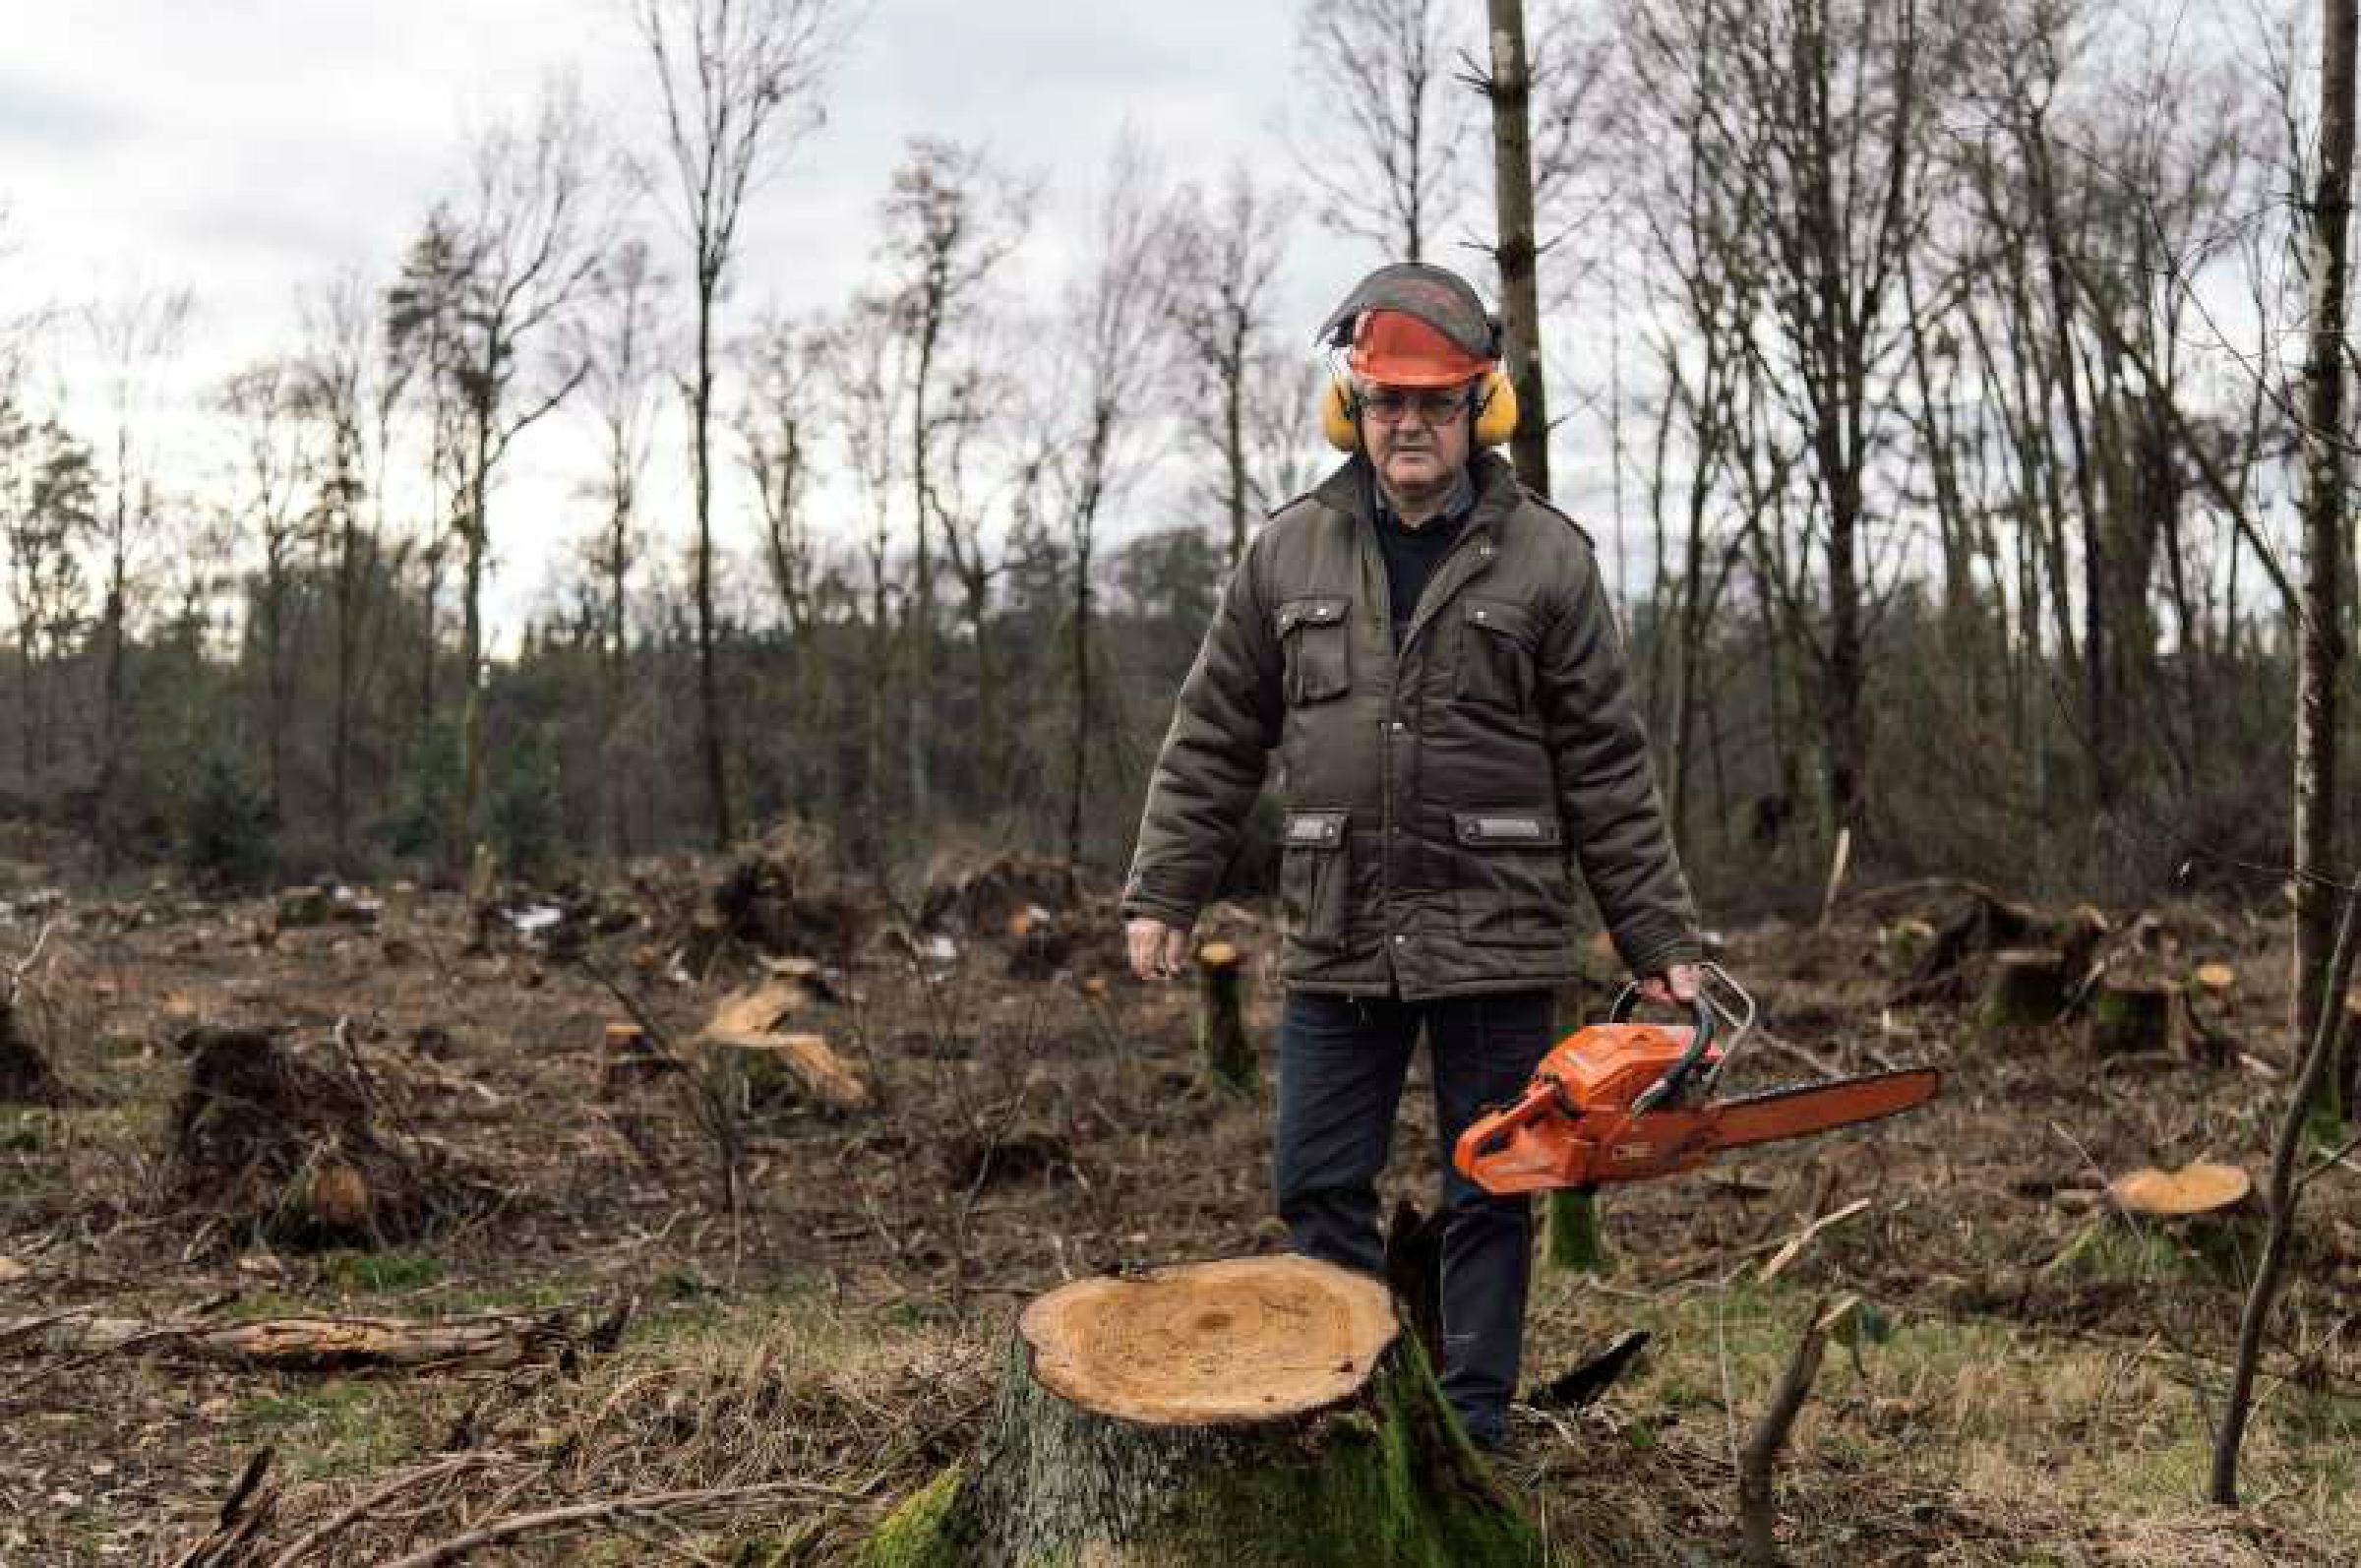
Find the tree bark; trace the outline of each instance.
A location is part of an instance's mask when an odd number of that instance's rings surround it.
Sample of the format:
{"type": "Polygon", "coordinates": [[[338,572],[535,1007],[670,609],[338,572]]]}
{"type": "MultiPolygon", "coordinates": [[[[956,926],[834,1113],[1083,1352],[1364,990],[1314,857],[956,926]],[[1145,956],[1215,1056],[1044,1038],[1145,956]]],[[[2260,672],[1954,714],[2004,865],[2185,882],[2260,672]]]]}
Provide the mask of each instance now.
{"type": "Polygon", "coordinates": [[[985,1563],[1086,1562],[1112,1568],[1338,1568],[1382,1563],[1404,1568],[1539,1564],[1541,1547],[1459,1431],[1415,1341],[1400,1331],[1383,1283],[1326,1264],[1295,1256],[1226,1260],[1074,1283],[1034,1301],[1013,1334],[1000,1400],[976,1456],[940,1476],[884,1522],[858,1558],[868,1568],[933,1568],[985,1563]]]}
{"type": "MultiPolygon", "coordinates": [[[[2323,9],[2320,154],[2311,207],[2309,345],[2304,377],[2303,457],[2304,613],[2299,644],[2294,792],[2295,926],[2294,1025],[2298,1038],[2310,1038],[2327,1006],[2326,971],[2333,935],[2337,783],[2337,673],[2344,655],[2342,622],[2345,444],[2343,355],[2347,282],[2346,246],[2355,136],[2355,5],[2352,0],[2331,0],[2323,9]]],[[[2345,1075],[2331,1072],[2332,1097],[2345,1075]]]]}
{"type": "Polygon", "coordinates": [[[1492,117],[1497,225],[1495,256],[1500,274],[1506,359],[1519,405],[1519,421],[1511,442],[1512,462],[1521,481],[1538,495],[1549,495],[1548,438],[1538,295],[1538,268],[1530,129],[1531,79],[1526,43],[1523,0],[1488,0],[1491,69],[1485,87],[1492,117]]]}

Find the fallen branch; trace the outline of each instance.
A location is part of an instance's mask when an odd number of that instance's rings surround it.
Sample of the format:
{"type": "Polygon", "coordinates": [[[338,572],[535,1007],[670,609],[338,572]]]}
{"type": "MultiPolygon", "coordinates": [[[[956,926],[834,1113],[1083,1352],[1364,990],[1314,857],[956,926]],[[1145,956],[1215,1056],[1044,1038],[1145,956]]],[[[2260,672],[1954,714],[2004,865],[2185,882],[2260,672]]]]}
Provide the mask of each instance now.
{"type": "Polygon", "coordinates": [[[1761,1267],[1758,1278],[1768,1282],[1782,1271],[1823,1231],[1858,1215],[1871,1207],[1869,1198],[1860,1198],[1842,1208],[1815,1219],[1788,1237],[1761,1267]]]}
{"type": "Polygon", "coordinates": [[[534,1534],[591,1524],[608,1524],[641,1515],[652,1516],[705,1506],[742,1503],[774,1496],[795,1495],[845,1505],[867,1502],[867,1494],[797,1480],[781,1480],[738,1486],[643,1494],[579,1503],[497,1519],[466,1533],[386,1563],[381,1568],[445,1568],[482,1548],[534,1534]]]}
{"type": "Polygon", "coordinates": [[[1739,1467],[1739,1498],[1743,1537],[1742,1558],[1749,1568],[1767,1568],[1778,1563],[1773,1468],[1817,1376],[1829,1325],[1824,1302],[1816,1300],[1773,1398],[1741,1453],[1739,1467]]]}
{"type": "Polygon", "coordinates": [[[275,1452],[266,1446],[251,1457],[220,1509],[214,1530],[172,1562],[171,1568],[234,1568],[249,1560],[247,1548],[271,1522],[278,1499],[277,1484],[265,1482],[275,1452]]]}
{"type": "Polygon", "coordinates": [[[404,1492],[463,1472],[507,1461],[509,1455],[482,1453],[454,1456],[403,1474],[368,1493],[309,1531],[270,1560],[268,1568],[294,1568],[306,1555],[404,1492]]]}
{"type": "Polygon", "coordinates": [[[227,1324],[154,1322],[130,1318],[54,1316],[45,1319],[0,1320],[0,1350],[87,1357],[151,1352],[176,1359],[251,1369],[320,1371],[367,1367],[509,1366],[551,1357],[586,1335],[568,1312],[560,1311],[527,1316],[500,1315],[422,1323],[391,1319],[295,1316],[227,1324]]]}

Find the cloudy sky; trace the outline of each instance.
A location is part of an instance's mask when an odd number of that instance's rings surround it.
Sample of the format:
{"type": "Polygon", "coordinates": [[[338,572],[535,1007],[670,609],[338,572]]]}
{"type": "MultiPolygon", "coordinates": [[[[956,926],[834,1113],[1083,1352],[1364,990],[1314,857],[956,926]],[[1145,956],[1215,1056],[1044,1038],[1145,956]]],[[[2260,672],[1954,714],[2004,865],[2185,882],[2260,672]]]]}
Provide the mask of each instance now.
{"type": "MultiPolygon", "coordinates": [[[[652,147],[647,72],[622,0],[76,0],[59,6],[14,0],[0,72],[0,199],[12,210],[12,251],[0,264],[1,304],[69,306],[142,285],[189,284],[200,307],[177,377],[190,390],[295,340],[297,290],[350,267],[381,277],[458,167],[468,128],[521,113],[551,71],[575,72],[588,98],[626,141],[652,147]]],[[[986,146],[1003,164],[1047,177],[1029,269],[1044,274],[1077,229],[1086,187],[1120,129],[1135,127],[1184,174],[1212,177],[1236,153],[1280,176],[1290,167],[1278,130],[1290,93],[1294,7],[1269,0],[1195,0],[1183,5],[1112,5],[1100,0],[873,0],[828,95],[828,120],[760,196],[737,282],[736,308],[823,309],[852,293],[873,249],[875,205],[908,137],[922,132],[986,146]]],[[[548,541],[529,536],[562,502],[581,434],[555,430],[520,444],[506,505],[528,535],[510,534],[497,596],[514,610],[545,582],[548,541]]],[[[1287,310],[1308,327],[1374,255],[1319,234],[1307,220],[1295,232],[1287,310]]],[[[72,384],[74,333],[61,332],[59,371],[72,384]]],[[[1056,277],[1018,275],[1017,289],[1055,287],[1056,277]]]]}

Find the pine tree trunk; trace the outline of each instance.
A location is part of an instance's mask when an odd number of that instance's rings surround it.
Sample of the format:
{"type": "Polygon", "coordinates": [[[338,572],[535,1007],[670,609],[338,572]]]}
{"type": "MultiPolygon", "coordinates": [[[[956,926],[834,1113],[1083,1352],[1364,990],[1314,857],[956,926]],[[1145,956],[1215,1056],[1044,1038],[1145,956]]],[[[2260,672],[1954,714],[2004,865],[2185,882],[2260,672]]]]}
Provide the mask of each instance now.
{"type": "Polygon", "coordinates": [[[1538,295],[1538,266],[1529,121],[1531,90],[1523,0],[1488,0],[1491,62],[1486,89],[1492,116],[1498,240],[1495,255],[1500,273],[1506,356],[1521,414],[1510,446],[1514,468],[1524,486],[1544,497],[1551,491],[1538,295]]]}
{"type": "Polygon", "coordinates": [[[939,1477],[884,1522],[858,1559],[869,1568],[1064,1562],[1163,1568],[1450,1568],[1540,1563],[1540,1546],[1461,1434],[1414,1339],[1401,1332],[1382,1282],[1299,1256],[1226,1260],[1077,1282],[1035,1300],[1018,1323],[997,1411],[975,1457],[939,1477]]]}

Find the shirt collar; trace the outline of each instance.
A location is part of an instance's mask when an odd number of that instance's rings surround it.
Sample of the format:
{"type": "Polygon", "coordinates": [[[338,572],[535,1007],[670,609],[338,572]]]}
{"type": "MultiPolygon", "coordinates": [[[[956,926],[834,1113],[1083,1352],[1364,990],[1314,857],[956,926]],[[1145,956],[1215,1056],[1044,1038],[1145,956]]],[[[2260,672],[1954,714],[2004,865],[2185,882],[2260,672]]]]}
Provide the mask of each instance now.
{"type": "MultiPolygon", "coordinates": [[[[1421,525],[1421,530],[1439,523],[1454,527],[1463,522],[1474,510],[1478,499],[1470,468],[1464,465],[1457,474],[1453,487],[1436,515],[1421,525]]],[[[1382,523],[1401,525],[1401,520],[1382,486],[1376,480],[1372,469],[1369,484],[1373,515],[1382,523]]]]}

